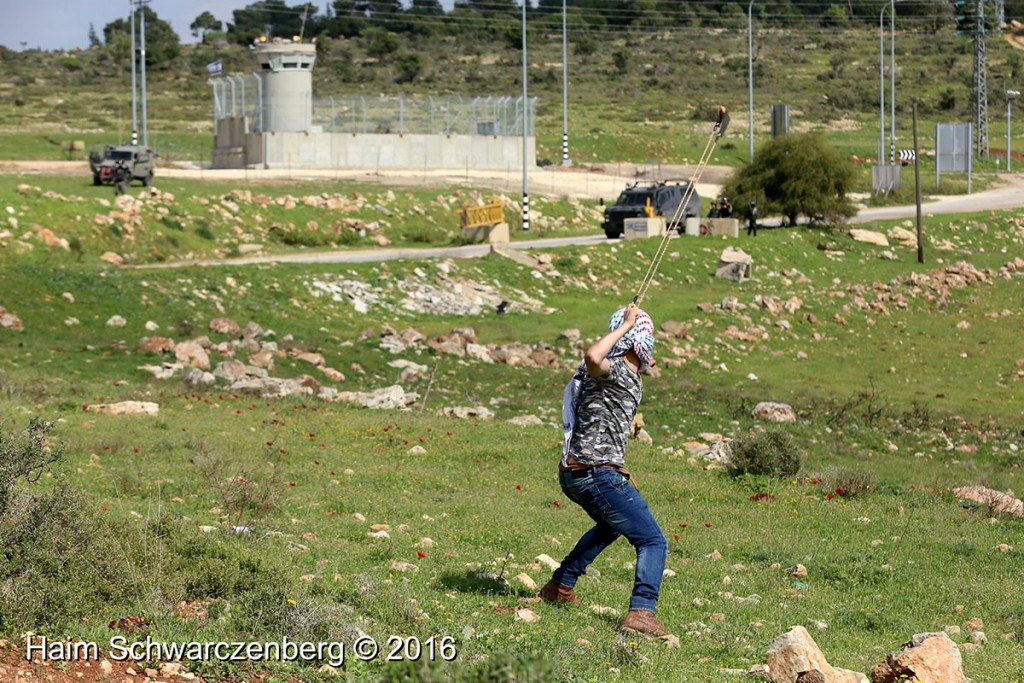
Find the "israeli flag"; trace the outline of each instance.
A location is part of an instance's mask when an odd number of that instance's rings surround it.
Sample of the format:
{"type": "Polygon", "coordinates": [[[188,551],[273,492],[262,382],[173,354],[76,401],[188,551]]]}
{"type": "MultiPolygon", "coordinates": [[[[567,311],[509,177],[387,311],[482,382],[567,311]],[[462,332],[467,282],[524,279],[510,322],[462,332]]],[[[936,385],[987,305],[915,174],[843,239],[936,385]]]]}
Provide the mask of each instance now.
{"type": "Polygon", "coordinates": [[[207,65],[206,68],[210,76],[219,76],[222,71],[222,64],[221,60],[217,60],[207,65]]]}

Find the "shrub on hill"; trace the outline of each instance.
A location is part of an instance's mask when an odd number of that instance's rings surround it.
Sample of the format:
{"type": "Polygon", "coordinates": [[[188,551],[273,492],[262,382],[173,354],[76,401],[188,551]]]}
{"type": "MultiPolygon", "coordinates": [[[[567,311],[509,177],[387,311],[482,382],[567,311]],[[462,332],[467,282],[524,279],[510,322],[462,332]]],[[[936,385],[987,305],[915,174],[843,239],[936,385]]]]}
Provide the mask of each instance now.
{"type": "Polygon", "coordinates": [[[777,430],[752,432],[736,438],[730,443],[731,459],[730,469],[735,474],[768,475],[782,477],[794,476],[802,467],[802,456],[793,439],[787,433],[777,430]]]}

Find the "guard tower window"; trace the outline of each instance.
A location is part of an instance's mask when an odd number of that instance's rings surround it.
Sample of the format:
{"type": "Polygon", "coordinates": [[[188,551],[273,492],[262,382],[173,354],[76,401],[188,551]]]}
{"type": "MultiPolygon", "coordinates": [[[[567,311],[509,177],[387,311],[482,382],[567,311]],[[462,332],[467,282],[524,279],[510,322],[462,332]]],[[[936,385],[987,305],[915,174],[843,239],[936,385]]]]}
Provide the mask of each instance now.
{"type": "Polygon", "coordinates": [[[294,62],[285,62],[282,64],[282,68],[287,69],[294,69],[298,68],[298,63],[294,62]]]}

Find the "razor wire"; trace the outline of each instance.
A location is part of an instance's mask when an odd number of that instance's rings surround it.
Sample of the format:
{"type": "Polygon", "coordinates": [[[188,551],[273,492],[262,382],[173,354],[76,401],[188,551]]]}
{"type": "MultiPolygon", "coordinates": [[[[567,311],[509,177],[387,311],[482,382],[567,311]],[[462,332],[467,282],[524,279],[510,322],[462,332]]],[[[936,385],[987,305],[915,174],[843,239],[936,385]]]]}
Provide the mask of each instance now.
{"type": "Polygon", "coordinates": [[[679,225],[680,220],[685,220],[685,211],[695,191],[696,185],[703,173],[717,145],[718,141],[724,134],[729,122],[729,117],[725,107],[720,106],[718,119],[715,124],[701,157],[691,177],[682,199],[672,216],[666,223],[665,233],[642,281],[637,293],[633,299],[633,303],[639,305],[645,297],[666,251],[671,234],[668,225],[679,225]]]}

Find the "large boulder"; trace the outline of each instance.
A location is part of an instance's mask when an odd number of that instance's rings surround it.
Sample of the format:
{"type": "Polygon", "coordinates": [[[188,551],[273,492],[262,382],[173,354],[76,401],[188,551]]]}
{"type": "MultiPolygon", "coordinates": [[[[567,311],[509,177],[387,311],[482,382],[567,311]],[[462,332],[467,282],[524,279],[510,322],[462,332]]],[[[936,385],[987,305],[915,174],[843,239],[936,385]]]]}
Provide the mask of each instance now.
{"type": "Polygon", "coordinates": [[[229,335],[237,338],[241,333],[241,328],[237,322],[231,318],[221,317],[210,320],[209,325],[210,331],[215,333],[229,335]]]}
{"type": "Polygon", "coordinates": [[[801,626],[795,626],[788,632],[779,636],[770,644],[767,656],[769,671],[769,679],[774,683],[803,683],[816,680],[822,683],[869,683],[869,679],[864,674],[831,666],[806,629],[801,626]]]}
{"type": "Polygon", "coordinates": [[[401,385],[393,385],[388,387],[381,388],[371,392],[339,392],[335,399],[355,403],[364,407],[374,409],[401,409],[418,401],[418,394],[405,392],[401,385]]]}
{"type": "Polygon", "coordinates": [[[159,405],[152,402],[124,401],[119,403],[107,404],[92,404],[87,406],[87,410],[91,412],[96,412],[111,415],[157,415],[159,411],[159,405]]]}
{"type": "Polygon", "coordinates": [[[236,360],[226,360],[219,363],[212,373],[216,376],[225,379],[231,382],[244,378],[247,374],[246,369],[246,365],[240,361],[236,360]]]}
{"type": "Polygon", "coordinates": [[[177,361],[182,363],[187,367],[195,367],[204,370],[210,370],[210,361],[207,352],[199,342],[194,340],[179,342],[173,349],[177,361]]]}
{"type": "Polygon", "coordinates": [[[139,352],[143,354],[162,355],[173,351],[175,347],[175,342],[170,338],[159,336],[148,336],[140,339],[138,348],[139,352]]]}
{"type": "Polygon", "coordinates": [[[22,322],[18,316],[11,312],[0,306],[0,328],[16,331],[23,331],[24,327],[22,322]]]}
{"type": "Polygon", "coordinates": [[[774,422],[792,422],[796,421],[796,414],[792,407],[785,403],[771,402],[759,402],[755,406],[752,412],[753,419],[774,422]]]}
{"type": "Polygon", "coordinates": [[[872,683],[893,683],[909,681],[952,683],[969,683],[963,671],[960,650],[944,631],[916,634],[896,652],[889,654],[884,662],[872,668],[872,683]]]}
{"type": "Polygon", "coordinates": [[[885,247],[889,246],[888,240],[884,234],[878,232],[862,229],[850,229],[850,236],[856,241],[863,242],[885,247]]]}

